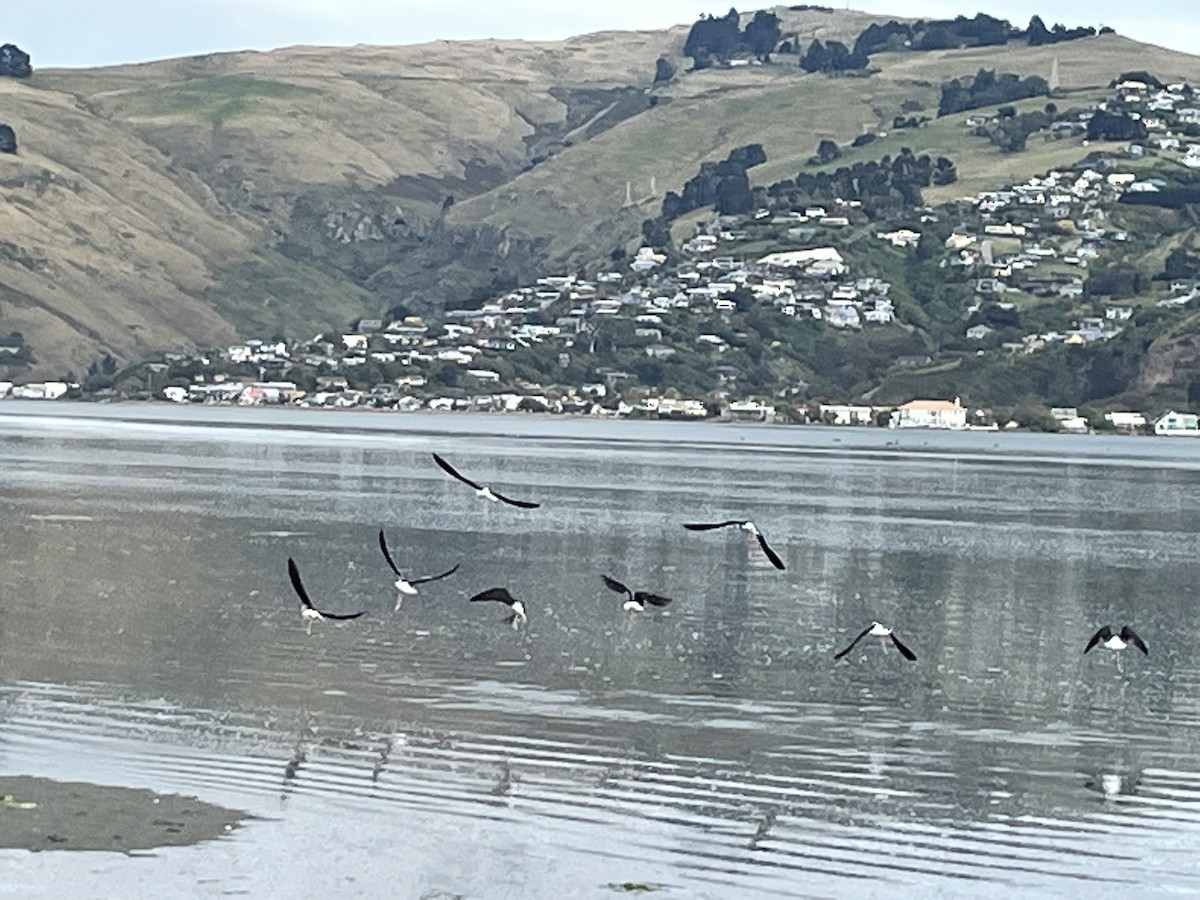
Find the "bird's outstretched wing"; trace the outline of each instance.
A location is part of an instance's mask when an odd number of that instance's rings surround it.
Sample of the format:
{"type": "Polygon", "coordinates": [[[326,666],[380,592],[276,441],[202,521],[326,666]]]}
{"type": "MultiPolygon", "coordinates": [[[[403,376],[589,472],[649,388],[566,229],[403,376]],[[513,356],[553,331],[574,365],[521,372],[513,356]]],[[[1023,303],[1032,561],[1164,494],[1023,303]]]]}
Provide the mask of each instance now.
{"type": "Polygon", "coordinates": [[[847,647],[834,655],[835,660],[839,659],[850,653],[860,640],[871,632],[873,626],[869,626],[859,633],[847,647]]]}
{"type": "Polygon", "coordinates": [[[437,575],[423,577],[418,579],[409,580],[410,585],[416,585],[434,581],[447,577],[455,572],[459,569],[460,564],[457,564],[449,570],[437,575]]]}
{"type": "Polygon", "coordinates": [[[1146,655],[1149,656],[1148,648],[1144,642],[1130,626],[1127,625],[1122,628],[1121,635],[1122,640],[1130,643],[1146,655]]]}
{"type": "Polygon", "coordinates": [[[460,473],[450,464],[435,451],[432,455],[434,460],[437,465],[454,478],[468,485],[476,490],[482,490],[481,485],[464,476],[460,473]]]}
{"type": "Polygon", "coordinates": [[[719,523],[686,523],[682,526],[686,529],[694,531],[702,531],[716,529],[731,526],[739,526],[743,524],[743,520],[727,520],[719,523]]]}
{"type": "Polygon", "coordinates": [[[890,637],[897,650],[907,659],[911,661],[915,661],[916,657],[915,653],[898,639],[896,635],[893,632],[890,637]]]}
{"type": "Polygon", "coordinates": [[[288,562],[288,571],[291,582],[303,606],[318,612],[324,619],[335,620],[349,620],[357,618],[364,614],[365,610],[354,613],[344,614],[331,613],[319,610],[313,605],[302,582],[296,565],[293,559],[289,557],[288,562]]]}
{"type": "Polygon", "coordinates": [[[525,509],[531,509],[540,507],[540,503],[529,501],[517,500],[503,495],[492,489],[491,493],[498,500],[512,506],[525,509]]]}
{"type": "Polygon", "coordinates": [[[494,587],[483,591],[469,598],[469,602],[495,601],[504,603],[510,606],[516,602],[515,598],[511,595],[507,589],[502,587],[494,587]]]}
{"type": "Polygon", "coordinates": [[[1111,627],[1106,625],[1100,628],[1090,639],[1083,652],[1086,654],[1098,644],[1102,641],[1108,641],[1112,636],[1112,632],[1111,627]]]}
{"type": "Polygon", "coordinates": [[[774,567],[780,570],[784,570],[785,566],[782,560],[778,555],[768,544],[764,536],[760,532],[757,536],[758,543],[774,567]]]}
{"type": "Polygon", "coordinates": [[[671,603],[673,599],[647,592],[639,591],[633,594],[633,599],[637,602],[657,607],[665,607],[671,603]]]}
{"type": "Polygon", "coordinates": [[[293,559],[289,556],[288,561],[288,572],[291,583],[302,605],[310,609],[315,609],[303,584],[297,567],[293,559]]]}
{"type": "Polygon", "coordinates": [[[385,537],[384,530],[380,529],[378,537],[380,548],[388,565],[398,578],[403,578],[403,575],[396,565],[389,551],[385,537]]]}
{"type": "Polygon", "coordinates": [[[614,592],[629,595],[632,599],[633,595],[626,585],[607,575],[602,574],[601,577],[605,585],[614,592]]]}

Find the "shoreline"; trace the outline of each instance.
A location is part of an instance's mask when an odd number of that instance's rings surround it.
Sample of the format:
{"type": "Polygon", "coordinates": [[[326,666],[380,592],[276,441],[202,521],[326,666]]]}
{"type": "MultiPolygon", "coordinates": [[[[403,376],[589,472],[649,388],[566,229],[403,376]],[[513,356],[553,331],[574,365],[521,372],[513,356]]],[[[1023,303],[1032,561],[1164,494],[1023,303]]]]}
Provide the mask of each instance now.
{"type": "Polygon", "coordinates": [[[402,413],[365,409],[331,410],[294,409],[290,407],[181,405],[143,402],[102,403],[27,400],[0,404],[0,434],[15,427],[37,431],[93,430],[119,422],[142,434],[214,429],[270,435],[273,441],[294,433],[334,438],[366,437],[374,445],[396,439],[429,438],[485,438],[510,443],[529,441],[569,444],[610,444],[615,447],[700,449],[721,447],[760,452],[848,455],[918,455],[930,458],[986,458],[1053,462],[1159,464],[1200,468],[1200,441],[1143,439],[1140,435],[1098,433],[1076,434],[825,425],[602,418],[542,413],[487,413],[420,411],[402,413]]]}

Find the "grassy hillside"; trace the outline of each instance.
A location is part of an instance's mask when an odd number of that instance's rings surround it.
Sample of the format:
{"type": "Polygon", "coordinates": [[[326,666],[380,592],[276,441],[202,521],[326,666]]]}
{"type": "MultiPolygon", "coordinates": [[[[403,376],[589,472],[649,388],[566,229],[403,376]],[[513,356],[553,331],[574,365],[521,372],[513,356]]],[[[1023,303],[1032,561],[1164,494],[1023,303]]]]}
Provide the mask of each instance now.
{"type": "MultiPolygon", "coordinates": [[[[401,304],[427,310],[458,302],[545,271],[580,267],[638,242],[641,221],[657,213],[663,195],[736,146],[761,142],[769,160],[750,174],[764,184],[799,172],[823,136],[845,145],[864,130],[886,131],[906,100],[934,114],[940,82],[984,68],[1045,76],[1057,56],[1063,91],[1083,103],[1122,70],[1147,68],[1161,78],[1200,81],[1200,59],[1110,36],[1045,47],[877,54],[870,77],[831,77],[800,72],[795,56],[779,55],[771,65],[691,72],[681,50],[689,25],[658,32],[605,32],[558,42],[480,41],[393,47],[291,48],[268,53],[233,53],[89,70],[37,70],[29,80],[0,79],[0,110],[18,136],[19,154],[0,156],[0,335],[19,330],[34,353],[31,377],[79,373],[104,352],[126,361],[178,346],[215,345],[255,333],[313,334],[401,304]],[[679,74],[668,83],[652,84],[658,57],[670,59],[679,74]]],[[[1002,155],[953,117],[884,138],[863,152],[865,159],[900,148],[950,155],[958,164],[960,183],[930,193],[936,201],[1077,159],[1078,145],[1032,143],[1026,153],[1002,155]]],[[[779,10],[784,32],[804,46],[815,37],[849,41],[877,16],[779,10]]]]}

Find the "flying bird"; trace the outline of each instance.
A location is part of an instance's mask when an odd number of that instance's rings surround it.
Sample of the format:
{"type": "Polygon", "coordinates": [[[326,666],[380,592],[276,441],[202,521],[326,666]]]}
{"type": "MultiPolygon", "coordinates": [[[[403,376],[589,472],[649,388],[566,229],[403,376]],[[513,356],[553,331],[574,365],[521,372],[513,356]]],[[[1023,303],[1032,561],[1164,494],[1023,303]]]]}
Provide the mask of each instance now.
{"type": "Polygon", "coordinates": [[[728,520],[720,523],[696,523],[684,524],[683,528],[694,531],[703,531],[717,529],[732,526],[736,526],[756,538],[763,551],[774,567],[780,570],[784,570],[785,566],[782,560],[778,555],[768,544],[764,536],[750,520],[728,520]]]}
{"type": "Polygon", "coordinates": [[[1099,644],[1110,650],[1118,651],[1123,650],[1131,644],[1148,657],[1149,653],[1147,646],[1131,627],[1127,625],[1123,626],[1119,634],[1114,634],[1111,626],[1105,625],[1098,630],[1090,639],[1084,651],[1084,655],[1099,644]]]}
{"type": "Polygon", "coordinates": [[[870,626],[857,635],[851,643],[846,648],[835,654],[834,659],[839,659],[851,652],[861,639],[869,635],[880,637],[882,645],[886,651],[886,644],[883,639],[889,637],[897,649],[907,660],[916,661],[916,654],[898,639],[891,629],[877,622],[873,622],[870,626]]]}
{"type": "Polygon", "coordinates": [[[601,577],[605,585],[614,592],[625,594],[627,598],[623,605],[623,609],[627,611],[642,612],[647,604],[656,607],[665,607],[673,601],[668,598],[648,592],[641,591],[633,592],[626,585],[607,575],[602,574],[601,577]]]}
{"type": "Polygon", "coordinates": [[[469,598],[469,602],[498,601],[510,607],[511,614],[506,620],[506,624],[511,624],[514,629],[519,627],[519,623],[527,621],[527,617],[523,603],[512,596],[506,588],[500,587],[494,587],[481,592],[469,598]]]}
{"type": "Polygon", "coordinates": [[[530,509],[539,507],[540,503],[513,499],[501,494],[462,475],[454,467],[438,454],[434,452],[432,456],[437,465],[454,478],[473,488],[479,497],[495,502],[499,501],[519,508],[530,509]]]}
{"type": "Polygon", "coordinates": [[[337,614],[319,611],[312,603],[302,582],[296,565],[293,559],[288,557],[288,572],[293,587],[301,602],[301,615],[307,626],[306,632],[311,635],[311,628],[314,621],[329,620],[349,620],[357,618],[364,614],[365,610],[348,614],[337,614]]]}
{"type": "Polygon", "coordinates": [[[460,564],[457,564],[449,570],[440,574],[410,580],[405,578],[393,560],[386,541],[384,530],[380,529],[378,537],[380,548],[388,565],[397,577],[394,585],[398,592],[394,610],[399,611],[404,595],[417,595],[416,585],[439,580],[452,574],[458,570],[460,564]]]}

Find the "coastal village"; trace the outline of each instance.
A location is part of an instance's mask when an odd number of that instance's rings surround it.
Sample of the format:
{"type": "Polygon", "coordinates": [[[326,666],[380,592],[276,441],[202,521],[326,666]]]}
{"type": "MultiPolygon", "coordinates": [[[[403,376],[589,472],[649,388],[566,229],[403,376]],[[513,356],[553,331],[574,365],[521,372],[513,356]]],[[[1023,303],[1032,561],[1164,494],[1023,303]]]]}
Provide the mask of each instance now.
{"type": "MultiPolygon", "coordinates": [[[[1168,158],[1187,168],[1200,169],[1200,143],[1187,138],[1188,126],[1200,126],[1200,103],[1189,84],[1116,83],[1113,107],[1142,122],[1149,137],[1115,151],[1088,152],[1073,166],[939,207],[915,210],[912,226],[889,227],[867,220],[855,198],[797,209],[759,208],[747,217],[711,216],[672,254],[651,245],[593,275],[550,274],[470,308],[447,309],[437,320],[414,315],[358,320],[352,329],[299,341],[256,338],[215,350],[170,353],[145,365],[145,398],[190,403],[349,408],[407,411],[530,412],[602,416],[969,429],[1018,427],[947,397],[916,397],[900,406],[874,405],[865,398],[809,398],[799,389],[766,395],[741,391],[737,368],[722,363],[733,346],[728,336],[692,328],[694,347],[720,377],[722,388],[697,397],[645,386],[628,370],[595,366],[591,379],[574,383],[514,379],[502,360],[521,351],[552,353],[565,371],[576,355],[591,353],[609,322],[626,323],[622,333],[649,361],[668,360],[682,350],[669,336],[680,333],[679,323],[709,321],[754,305],[791,319],[808,318],[836,331],[898,327],[888,280],[855,272],[842,251],[847,233],[909,252],[922,241],[921,225],[955,222],[940,251],[942,268],[970,273],[975,298],[963,313],[963,339],[979,353],[1034,354],[1053,344],[1084,345],[1114,338],[1136,311],[1132,304],[1090,302],[1090,315],[1073,314],[1084,296],[1088,266],[1131,236],[1112,224],[1111,209],[1127,193],[1156,193],[1165,182],[1141,174],[1150,158],[1168,158]],[[1049,302],[1062,303],[1062,326],[999,341],[983,313],[1049,302]],[[798,249],[760,254],[746,251],[768,236],[798,249]],[[298,365],[317,373],[305,388],[288,376],[298,365]],[[382,381],[364,381],[364,372],[400,373],[382,381]]],[[[1093,430],[1200,436],[1197,414],[1179,410],[1113,410],[1099,423],[1066,408],[1050,410],[1059,431],[1083,433],[1093,430]]],[[[0,399],[79,398],[79,385],[65,380],[23,384],[0,380],[0,399]]],[[[1153,303],[1164,309],[1187,307],[1200,292],[1195,280],[1178,279],[1157,287],[1153,303]]],[[[1053,139],[1077,139],[1101,105],[1053,121],[1053,139]]],[[[964,117],[965,129],[984,129],[997,118],[977,114],[964,117]]],[[[896,359],[896,365],[919,369],[929,358],[896,359]]],[[[111,391],[86,399],[113,399],[111,391]]]]}

